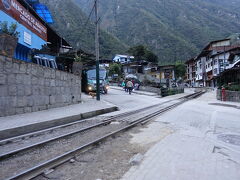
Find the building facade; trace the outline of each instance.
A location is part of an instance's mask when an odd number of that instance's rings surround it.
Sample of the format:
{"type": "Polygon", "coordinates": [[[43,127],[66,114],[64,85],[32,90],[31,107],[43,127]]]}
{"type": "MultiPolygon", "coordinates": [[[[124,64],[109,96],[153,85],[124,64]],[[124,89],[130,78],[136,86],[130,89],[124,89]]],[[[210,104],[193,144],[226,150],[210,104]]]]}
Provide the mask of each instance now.
{"type": "Polygon", "coordinates": [[[195,87],[196,79],[196,65],[195,58],[193,58],[189,60],[185,63],[186,65],[186,70],[187,68],[186,73],[187,73],[186,76],[187,80],[186,80],[188,84],[192,87],[195,87]]]}
{"type": "Polygon", "coordinates": [[[232,43],[232,39],[224,39],[222,40],[214,41],[209,43],[202,51],[197,57],[187,61],[185,64],[186,64],[187,76],[187,80],[186,80],[189,85],[195,87],[216,87],[217,85],[217,79],[220,74],[221,73],[228,69],[229,69],[233,68],[235,63],[238,63],[238,59],[232,60],[231,59],[232,56],[239,51],[240,45],[232,43]]]}

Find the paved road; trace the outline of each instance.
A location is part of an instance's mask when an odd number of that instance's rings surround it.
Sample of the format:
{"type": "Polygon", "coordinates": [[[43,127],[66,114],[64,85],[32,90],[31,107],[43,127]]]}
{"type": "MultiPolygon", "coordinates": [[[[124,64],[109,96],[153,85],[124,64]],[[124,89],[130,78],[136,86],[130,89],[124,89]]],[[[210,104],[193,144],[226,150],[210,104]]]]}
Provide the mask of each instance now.
{"type": "MultiPolygon", "coordinates": [[[[167,101],[173,99],[184,96],[188,94],[193,93],[193,91],[189,90],[185,90],[187,91],[183,94],[180,94],[164,98],[160,98],[156,96],[152,96],[135,94],[135,93],[130,95],[124,91],[122,89],[122,91],[114,89],[110,89],[107,95],[103,95],[101,96],[101,100],[108,102],[116,106],[118,106],[122,113],[123,112],[133,110],[149,106],[167,101]]],[[[120,112],[117,112],[113,113],[108,114],[111,115],[119,113],[120,112]]]]}
{"type": "Polygon", "coordinates": [[[140,165],[132,167],[124,176],[122,180],[240,180],[240,109],[235,108],[235,105],[239,106],[239,103],[229,103],[227,105],[215,100],[215,96],[214,92],[210,92],[195,100],[190,101],[165,114],[150,124],[138,134],[134,134],[131,143],[151,147],[145,155],[140,165]],[[215,103],[221,103],[216,105],[215,103]]]}

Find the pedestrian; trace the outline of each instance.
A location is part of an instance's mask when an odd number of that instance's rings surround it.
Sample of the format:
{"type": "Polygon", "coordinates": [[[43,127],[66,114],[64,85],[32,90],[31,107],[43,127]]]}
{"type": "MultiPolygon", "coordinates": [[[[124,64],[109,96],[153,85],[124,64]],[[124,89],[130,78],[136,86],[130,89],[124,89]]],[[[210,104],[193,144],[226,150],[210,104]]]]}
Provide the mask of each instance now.
{"type": "Polygon", "coordinates": [[[128,82],[126,78],[125,83],[125,92],[128,92],[127,82],[128,82]]]}
{"type": "Polygon", "coordinates": [[[123,80],[121,85],[126,92],[126,84],[123,80]]]}
{"type": "Polygon", "coordinates": [[[135,91],[136,90],[139,90],[139,85],[140,87],[139,83],[136,82],[134,86],[135,91]]]}
{"type": "Polygon", "coordinates": [[[133,84],[131,80],[130,79],[127,83],[127,86],[129,94],[131,94],[131,93],[133,89],[133,84]]]}

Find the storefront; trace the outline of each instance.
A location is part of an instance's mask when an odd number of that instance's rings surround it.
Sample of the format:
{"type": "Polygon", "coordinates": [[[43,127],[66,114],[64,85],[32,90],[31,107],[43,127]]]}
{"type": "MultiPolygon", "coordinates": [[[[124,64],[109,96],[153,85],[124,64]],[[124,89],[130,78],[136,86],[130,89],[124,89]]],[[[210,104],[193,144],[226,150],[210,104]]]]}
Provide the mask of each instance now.
{"type": "Polygon", "coordinates": [[[19,32],[17,47],[16,46],[14,58],[28,62],[33,62],[42,65],[56,68],[56,64],[55,60],[57,55],[62,52],[68,52],[71,47],[68,42],[67,42],[52,29],[47,23],[53,23],[53,20],[50,18],[49,20],[50,12],[48,12],[47,17],[42,16],[40,12],[46,12],[47,7],[40,3],[36,4],[29,4],[30,1],[20,0],[0,0],[0,22],[7,22],[9,26],[13,23],[17,23],[17,32],[19,32]]]}

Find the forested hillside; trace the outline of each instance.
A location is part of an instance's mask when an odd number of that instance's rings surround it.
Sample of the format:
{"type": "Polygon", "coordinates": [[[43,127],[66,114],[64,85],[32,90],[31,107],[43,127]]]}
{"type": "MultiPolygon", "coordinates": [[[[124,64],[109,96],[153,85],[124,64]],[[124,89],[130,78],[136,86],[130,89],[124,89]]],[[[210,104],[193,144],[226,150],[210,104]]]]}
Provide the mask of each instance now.
{"type": "MultiPolygon", "coordinates": [[[[178,60],[185,60],[197,54],[204,45],[209,41],[224,38],[233,33],[240,31],[240,0],[100,0],[100,12],[102,19],[101,27],[114,35],[123,42],[130,46],[141,44],[146,45],[158,55],[161,62],[172,62],[178,60]]],[[[74,0],[77,5],[88,15],[94,0],[74,0]]]]}
{"type": "MultiPolygon", "coordinates": [[[[47,5],[51,12],[55,21],[53,25],[54,29],[59,33],[69,42],[70,42],[73,47],[77,49],[80,48],[85,51],[91,53],[96,54],[94,53],[95,47],[95,41],[94,37],[95,29],[95,25],[91,21],[86,24],[87,20],[87,16],[83,13],[79,7],[74,4],[71,0],[39,0],[47,5]]],[[[100,31],[100,44],[101,42],[100,54],[102,58],[112,58],[113,55],[117,53],[125,53],[128,47],[123,43],[113,36],[105,31],[100,31]]]]}
{"type": "MultiPolygon", "coordinates": [[[[110,58],[116,53],[125,53],[129,47],[142,44],[146,46],[156,54],[158,55],[159,63],[163,64],[167,63],[171,63],[179,60],[183,61],[195,55],[210,41],[224,38],[232,34],[240,31],[240,0],[99,0],[100,5],[101,29],[101,55],[110,58]]],[[[76,47],[85,50],[93,52],[94,48],[94,23],[84,25],[94,3],[94,0],[40,0],[48,5],[53,14],[55,21],[54,28],[76,47]]]]}

